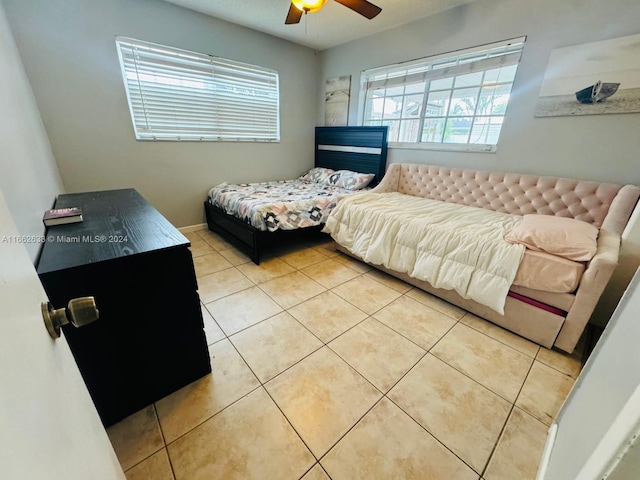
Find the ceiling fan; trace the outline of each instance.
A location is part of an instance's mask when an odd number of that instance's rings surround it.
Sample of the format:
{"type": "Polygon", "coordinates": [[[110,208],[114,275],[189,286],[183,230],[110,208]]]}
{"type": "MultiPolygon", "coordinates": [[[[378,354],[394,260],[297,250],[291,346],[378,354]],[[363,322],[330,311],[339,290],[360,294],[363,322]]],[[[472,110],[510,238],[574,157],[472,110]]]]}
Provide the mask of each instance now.
{"type": "MultiPolygon", "coordinates": [[[[328,0],[292,0],[288,14],[284,24],[295,24],[299,23],[303,14],[319,11],[328,0]]],[[[334,0],[369,19],[373,18],[380,13],[382,9],[366,0],[334,0]]]]}

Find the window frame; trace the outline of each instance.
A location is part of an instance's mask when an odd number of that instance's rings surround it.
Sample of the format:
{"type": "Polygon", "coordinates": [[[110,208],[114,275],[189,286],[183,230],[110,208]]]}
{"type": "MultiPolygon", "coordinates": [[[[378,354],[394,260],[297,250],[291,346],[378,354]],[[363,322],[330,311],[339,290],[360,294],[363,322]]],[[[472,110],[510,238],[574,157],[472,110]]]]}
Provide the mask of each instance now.
{"type": "Polygon", "coordinates": [[[115,41],[130,114],[136,139],[143,141],[215,141],[280,143],[280,99],[279,74],[277,70],[228,59],[122,36],[116,36],[115,41]]]}
{"type": "MultiPolygon", "coordinates": [[[[399,121],[398,127],[402,129],[402,121],[417,120],[416,142],[407,142],[389,141],[390,148],[468,152],[495,153],[498,147],[509,104],[512,98],[518,68],[526,40],[526,35],[506,40],[426,57],[414,60],[363,70],[361,74],[360,95],[358,114],[358,125],[385,125],[385,121],[399,121]],[[451,120],[463,116],[449,115],[449,110],[453,93],[464,88],[478,89],[473,114],[464,116],[472,120],[467,136],[467,143],[441,142],[423,141],[425,120],[437,118],[443,119],[443,126],[451,120]],[[483,84],[485,72],[508,66],[515,66],[513,77],[508,81],[495,81],[490,86],[496,87],[509,85],[508,98],[503,113],[477,114],[478,99],[482,97],[483,88],[490,84],[483,84]],[[365,117],[374,91],[393,87],[404,87],[402,93],[395,96],[403,98],[402,113],[397,118],[385,119],[383,110],[381,119],[373,121],[365,117]],[[500,119],[500,129],[494,143],[469,143],[476,118],[500,119]],[[449,92],[446,115],[426,116],[429,93],[438,92],[449,92]],[[405,106],[404,99],[411,95],[423,95],[420,116],[410,118],[403,116],[405,106]],[[477,85],[459,87],[454,85],[456,78],[470,73],[482,73],[482,77],[477,85]],[[446,88],[430,89],[432,81],[451,78],[451,86],[446,88]],[[424,89],[420,92],[407,94],[405,86],[419,84],[424,82],[424,89]],[[478,55],[486,56],[479,60],[478,55]]],[[[394,98],[385,92],[381,99],[394,98]]],[[[442,141],[446,127],[443,127],[442,141]]]]}

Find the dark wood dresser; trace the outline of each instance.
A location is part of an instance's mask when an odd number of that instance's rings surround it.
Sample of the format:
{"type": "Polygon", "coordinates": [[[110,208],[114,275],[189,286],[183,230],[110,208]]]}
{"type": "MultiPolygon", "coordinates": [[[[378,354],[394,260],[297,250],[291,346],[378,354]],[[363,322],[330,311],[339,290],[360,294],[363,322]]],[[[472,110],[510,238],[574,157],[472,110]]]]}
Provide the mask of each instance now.
{"type": "Polygon", "coordinates": [[[66,307],[71,298],[93,296],[100,314],[98,321],[80,328],[68,324],[62,329],[104,426],[108,426],[207,374],[211,369],[189,240],[174,227],[134,189],[124,189],[59,195],[54,208],[82,207],[84,222],[47,227],[46,240],[38,262],[37,272],[52,304],[55,308],[66,307]]]}

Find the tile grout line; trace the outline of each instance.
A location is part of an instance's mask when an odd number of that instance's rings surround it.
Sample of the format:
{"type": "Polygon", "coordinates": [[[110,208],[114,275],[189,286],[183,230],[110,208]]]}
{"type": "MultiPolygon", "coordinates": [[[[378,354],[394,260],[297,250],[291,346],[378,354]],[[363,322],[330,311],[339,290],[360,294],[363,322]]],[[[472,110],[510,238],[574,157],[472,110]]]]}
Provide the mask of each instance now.
{"type": "MultiPolygon", "coordinates": [[[[228,405],[206,418],[196,425],[177,437],[167,444],[165,443],[165,447],[168,451],[168,446],[174,443],[205,423],[237,403],[264,385],[262,383],[254,372],[229,338],[224,330],[220,329],[226,337],[211,344],[212,345],[227,340],[231,345],[258,382],[258,386],[252,389],[235,400],[228,405]]],[[[160,425],[159,416],[158,418],[158,422],[160,425]]],[[[155,409],[155,402],[154,407],[155,409]]]]}
{"type": "Polygon", "coordinates": [[[171,457],[169,454],[168,447],[166,442],[166,438],[163,429],[162,424],[160,421],[159,415],[157,409],[156,403],[154,401],[153,405],[154,411],[156,417],[162,438],[164,446],[163,450],[165,450],[173,478],[175,480],[176,475],[171,457]]]}
{"type": "MultiPolygon", "coordinates": [[[[467,312],[459,321],[465,326],[471,329],[476,332],[481,334],[515,351],[535,360],[540,349],[540,345],[535,344],[538,348],[535,355],[532,356],[503,341],[492,336],[491,335],[463,322],[462,320],[467,314],[472,312],[467,312]]],[[[530,341],[520,336],[503,328],[498,325],[481,318],[482,317],[477,317],[484,322],[486,322],[493,326],[499,328],[507,333],[515,335],[517,338],[530,341]]]]}
{"type": "MultiPolygon", "coordinates": [[[[166,445],[148,455],[129,467],[125,472],[125,473],[129,471],[138,466],[149,459],[156,454],[166,449],[166,445]]],[[[120,464],[120,465],[122,469],[122,464],[120,464]]]]}
{"type": "MultiPolygon", "coordinates": [[[[154,402],[151,404],[144,407],[139,411],[152,407],[154,412],[154,416],[157,422],[158,428],[159,428],[163,446],[157,450],[154,451],[137,462],[129,467],[126,471],[129,471],[149,459],[156,454],[162,450],[166,450],[167,446],[162,428],[159,419],[154,402]]],[[[167,456],[169,456],[167,450],[167,456]]],[[[173,475],[173,468],[172,473],[173,475]]]]}
{"type": "Polygon", "coordinates": [[[374,388],[383,396],[385,396],[385,393],[379,388],[375,385],[367,378],[361,373],[344,358],[337,352],[334,350],[328,345],[326,345],[331,351],[333,353],[341,360],[359,376],[361,377],[374,388]]]}
{"type": "MultiPolygon", "coordinates": [[[[364,275],[364,273],[360,273],[352,269],[351,270],[358,274],[356,276],[344,281],[330,287],[328,287],[324,285],[307,273],[301,270],[297,270],[301,273],[317,283],[323,286],[327,291],[331,291],[332,289],[344,284],[354,279],[364,275]]],[[[345,265],[344,268],[350,268],[345,265]]],[[[329,258],[328,260],[333,260],[329,258]]]]}
{"type": "Polygon", "coordinates": [[[220,414],[236,404],[263,386],[260,384],[246,393],[242,395],[228,405],[216,412],[211,415],[193,427],[189,429],[182,434],[178,436],[166,445],[167,450],[170,445],[172,445],[179,440],[192,432],[201,426],[220,414]]]}
{"type": "MultiPolygon", "coordinates": [[[[459,321],[454,319],[451,317],[446,317],[454,321],[451,327],[446,330],[434,344],[427,349],[410,338],[392,327],[388,325],[384,322],[375,317],[375,313],[370,316],[393,331],[412,343],[417,346],[428,352],[448,333],[459,321]]],[[[376,312],[377,313],[386,308],[397,301],[401,298],[406,296],[406,294],[404,294],[386,306],[376,312]]],[[[421,305],[434,311],[441,314],[442,313],[428,306],[421,304],[421,305]]],[[[411,299],[412,298],[407,296],[407,298],[411,299]]]]}
{"type": "MultiPolygon", "coordinates": [[[[315,333],[306,325],[296,317],[288,311],[289,309],[285,310],[291,317],[316,338],[324,345],[322,346],[328,346],[328,344],[345,333],[361,323],[371,316],[367,316],[363,319],[357,322],[346,330],[338,335],[332,338],[327,342],[326,342],[315,333]]],[[[366,315],[363,311],[362,313],[366,315]]]]}
{"type": "Polygon", "coordinates": [[[392,403],[406,415],[416,424],[430,436],[434,439],[448,451],[458,459],[475,473],[478,473],[470,464],[463,459],[443,442],[419,422],[403,408],[391,398],[386,395],[383,396],[392,403]]]}
{"type": "Polygon", "coordinates": [[[513,401],[508,415],[495,443],[484,467],[481,473],[481,477],[483,478],[492,460],[498,445],[503,436],[510,419],[512,415],[513,411],[516,407],[516,403],[523,389],[527,379],[532,370],[536,360],[534,358],[530,365],[518,392],[513,401]]]}
{"type": "MultiPolygon", "coordinates": [[[[289,309],[299,305],[303,303],[319,296],[330,290],[325,287],[314,280],[310,279],[323,288],[324,288],[324,291],[314,295],[306,299],[294,304],[287,307],[281,304],[275,299],[266,291],[260,286],[261,284],[257,285],[258,288],[274,302],[281,308],[285,311],[289,309]]],[[[278,278],[282,278],[285,276],[277,277],[278,278]]],[[[302,272],[296,271],[297,272],[302,274],[302,272]]],[[[267,283],[266,281],[262,284],[267,283]]],[[[293,273],[295,272],[290,272],[293,273]]]]}
{"type": "MultiPolygon", "coordinates": [[[[263,389],[286,421],[290,426],[297,436],[298,438],[307,449],[311,455],[316,461],[316,463],[319,463],[319,460],[302,437],[300,433],[295,427],[279,405],[268,390],[265,385],[261,385],[263,389]]],[[[306,475],[307,472],[312,469],[315,464],[313,464],[302,476],[306,475]]]]}
{"type": "MultiPolygon", "coordinates": [[[[430,351],[437,345],[434,345],[429,351],[433,356],[439,360],[455,370],[494,394],[501,398],[510,404],[516,401],[512,402],[507,398],[506,398],[501,394],[497,392],[485,385],[454,365],[452,365],[447,361],[441,358],[437,355],[430,351]]],[[[521,385],[515,397],[517,399],[532,366],[536,362],[535,358],[533,358],[516,350],[516,352],[520,353],[532,361],[521,385]]],[[[439,343],[445,337],[443,336],[437,343],[439,343]]],[[[451,329],[446,333],[448,334],[451,329]]]]}
{"type": "Polygon", "coordinates": [[[365,411],[355,422],[352,426],[348,428],[346,432],[339,437],[326,451],[323,455],[318,458],[318,464],[323,459],[357,426],[385,397],[383,393],[380,398],[374,402],[372,406],[365,411]]]}
{"type": "MultiPolygon", "coordinates": [[[[453,451],[445,444],[433,434],[423,426],[399,405],[391,399],[388,395],[395,386],[415,368],[419,362],[430,353],[427,350],[408,371],[403,374],[400,378],[386,393],[381,391],[359,372],[345,359],[332,349],[331,349],[334,353],[358,374],[363,378],[382,394],[381,398],[356,421],[353,426],[348,429],[325,453],[323,456],[318,459],[318,463],[341,441],[346,437],[348,433],[356,427],[375,406],[379,404],[385,398],[397,407],[415,423],[453,455],[466,465],[475,473],[477,473],[475,469],[453,451]]],[[[327,347],[331,348],[328,344],[327,347]]]]}
{"type": "Polygon", "coordinates": [[[484,466],[481,471],[480,477],[483,478],[486,473],[489,466],[493,458],[499,444],[506,430],[507,425],[512,416],[513,411],[515,408],[515,404],[510,404],[510,408],[501,429],[495,442],[492,447],[491,451],[486,461],[484,466]]]}
{"type": "MultiPolygon", "coordinates": [[[[583,366],[581,366],[577,376],[575,377],[572,375],[568,373],[563,371],[556,367],[548,363],[537,358],[537,354],[535,358],[534,356],[534,360],[562,374],[571,378],[575,381],[576,381],[578,377],[582,370],[583,366]]],[[[547,350],[563,355],[562,353],[556,351],[551,349],[547,349],[547,350]]],[[[545,348],[546,350],[546,347],[540,347],[540,349],[545,348]]]]}
{"type": "MultiPolygon", "coordinates": [[[[209,304],[228,297],[235,294],[249,289],[258,285],[245,275],[241,270],[234,266],[229,268],[203,276],[213,275],[222,271],[231,270],[232,268],[236,270],[245,278],[253,284],[247,288],[243,288],[237,291],[232,292],[210,301],[205,303],[201,301],[205,306],[209,304]]],[[[200,288],[198,288],[197,292],[201,298],[200,292],[200,288]]],[[[197,280],[203,277],[196,277],[196,281],[197,280]]]]}

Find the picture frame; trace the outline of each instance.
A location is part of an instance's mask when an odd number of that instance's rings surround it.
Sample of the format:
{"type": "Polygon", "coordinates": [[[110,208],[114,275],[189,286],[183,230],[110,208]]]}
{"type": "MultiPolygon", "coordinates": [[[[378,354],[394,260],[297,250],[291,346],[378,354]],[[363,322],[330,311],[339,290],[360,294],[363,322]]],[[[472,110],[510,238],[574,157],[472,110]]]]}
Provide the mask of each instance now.
{"type": "Polygon", "coordinates": [[[549,59],[536,106],[535,117],[547,117],[629,113],[640,113],[640,34],[560,48],[552,50],[549,59]]]}

